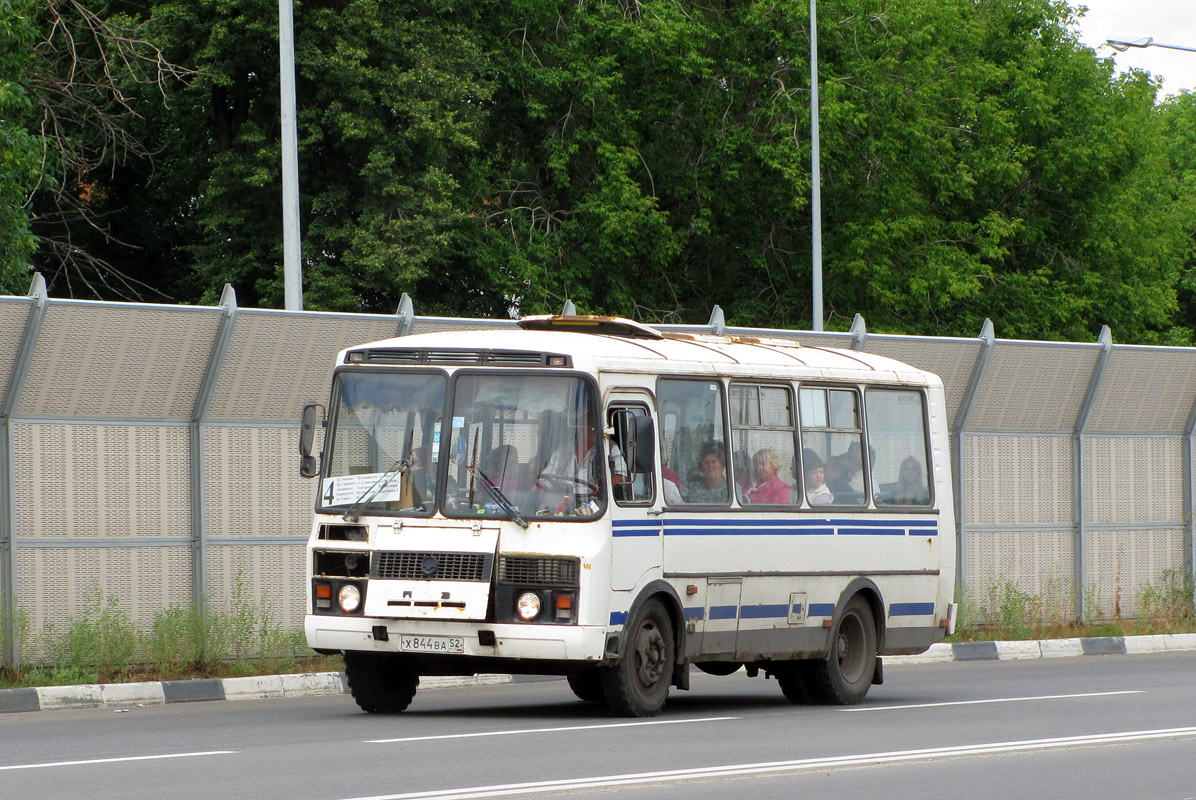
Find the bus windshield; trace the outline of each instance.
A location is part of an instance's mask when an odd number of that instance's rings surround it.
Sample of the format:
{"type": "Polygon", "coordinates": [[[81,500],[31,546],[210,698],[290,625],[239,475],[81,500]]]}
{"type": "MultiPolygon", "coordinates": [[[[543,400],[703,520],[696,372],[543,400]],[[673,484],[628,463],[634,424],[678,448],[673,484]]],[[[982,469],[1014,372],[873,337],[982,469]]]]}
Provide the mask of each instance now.
{"type": "Polygon", "coordinates": [[[342,371],[335,378],[319,505],[353,518],[365,514],[429,516],[439,508],[447,517],[557,517],[577,520],[592,519],[603,511],[604,487],[596,398],[591,383],[575,375],[539,376],[461,372],[457,375],[451,414],[445,415],[448,377],[438,372],[391,373],[342,371]]]}
{"type": "Polygon", "coordinates": [[[502,505],[508,504],[524,516],[547,516],[580,519],[592,518],[601,512],[604,493],[600,443],[593,385],[577,376],[542,376],[465,373],[458,376],[454,394],[448,455],[445,507],[446,516],[510,516],[502,505]]]}
{"type": "Polygon", "coordinates": [[[346,509],[345,514],[382,513],[429,514],[435,509],[435,444],[439,439],[445,402],[447,378],[443,373],[406,373],[402,375],[365,372],[340,372],[335,379],[329,431],[324,454],[325,467],[320,496],[320,506],[346,509]]]}

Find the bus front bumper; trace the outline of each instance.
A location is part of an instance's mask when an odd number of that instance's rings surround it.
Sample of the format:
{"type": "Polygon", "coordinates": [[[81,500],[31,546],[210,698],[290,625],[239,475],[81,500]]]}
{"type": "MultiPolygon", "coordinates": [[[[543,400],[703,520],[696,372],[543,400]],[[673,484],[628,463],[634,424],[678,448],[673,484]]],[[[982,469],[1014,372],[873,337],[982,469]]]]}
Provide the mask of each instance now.
{"type": "Polygon", "coordinates": [[[404,620],[366,617],[350,617],[308,614],[305,618],[305,631],[309,647],[319,650],[386,652],[400,652],[447,657],[457,656],[508,659],[527,659],[553,661],[598,662],[604,658],[608,629],[596,626],[462,622],[446,623],[440,620],[404,620]]]}

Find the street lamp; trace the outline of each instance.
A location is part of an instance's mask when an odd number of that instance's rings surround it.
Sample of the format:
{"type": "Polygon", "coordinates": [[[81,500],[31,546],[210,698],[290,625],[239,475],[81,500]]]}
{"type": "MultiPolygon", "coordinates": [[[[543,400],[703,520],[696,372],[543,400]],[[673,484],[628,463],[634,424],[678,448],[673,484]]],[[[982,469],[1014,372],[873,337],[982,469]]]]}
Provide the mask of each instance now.
{"type": "Polygon", "coordinates": [[[1157,47],[1192,52],[1196,52],[1196,48],[1158,42],[1149,36],[1133,34],[1123,34],[1106,40],[1106,43],[1119,52],[1124,52],[1131,48],[1138,48],[1157,47]]]}
{"type": "Polygon", "coordinates": [[[818,88],[816,0],[810,0],[809,6],[810,28],[811,136],[811,175],[812,179],[811,200],[812,226],[812,293],[813,297],[812,326],[814,331],[823,331],[822,246],[820,183],[819,103],[818,88]]]}
{"type": "Polygon", "coordinates": [[[299,207],[297,132],[293,18],[293,0],[279,0],[280,85],[282,162],[284,265],[284,310],[297,311],[303,309],[299,207]]]}

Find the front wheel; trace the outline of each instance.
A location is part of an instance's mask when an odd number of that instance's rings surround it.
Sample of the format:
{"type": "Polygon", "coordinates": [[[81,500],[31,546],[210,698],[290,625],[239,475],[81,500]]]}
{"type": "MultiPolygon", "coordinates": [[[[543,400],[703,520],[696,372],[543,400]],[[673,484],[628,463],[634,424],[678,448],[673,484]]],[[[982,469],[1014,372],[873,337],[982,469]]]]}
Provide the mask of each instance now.
{"type": "Polygon", "coordinates": [[[414,696],[419,683],[419,675],[399,657],[389,654],[349,651],[344,656],[347,678],[351,694],[359,707],[369,713],[398,713],[407,708],[414,696]]]}
{"type": "Polygon", "coordinates": [[[804,685],[812,700],[823,704],[846,705],[859,703],[864,699],[873,681],[877,660],[877,632],[871,607],[863,597],[857,595],[848,602],[833,629],[827,654],[821,659],[805,662],[804,685]]]}
{"type": "Polygon", "coordinates": [[[597,667],[574,672],[567,673],[567,682],[570,688],[579,699],[586,702],[603,702],[605,698],[602,684],[601,673],[597,667]]]}
{"type": "Polygon", "coordinates": [[[611,711],[621,716],[642,717],[657,715],[663,708],[667,699],[675,663],[675,644],[671,620],[667,611],[658,599],[650,599],[643,605],[632,624],[625,630],[624,651],[617,665],[602,671],[601,676],[605,699],[611,711]]]}

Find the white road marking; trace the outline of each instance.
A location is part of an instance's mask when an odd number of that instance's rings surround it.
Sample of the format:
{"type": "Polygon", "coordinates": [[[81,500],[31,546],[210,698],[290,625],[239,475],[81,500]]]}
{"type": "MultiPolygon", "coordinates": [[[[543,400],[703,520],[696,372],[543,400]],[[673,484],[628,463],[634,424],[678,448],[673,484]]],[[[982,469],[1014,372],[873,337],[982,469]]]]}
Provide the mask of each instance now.
{"type": "Polygon", "coordinates": [[[366,740],[366,743],[386,743],[409,742],[481,737],[549,733],[568,731],[582,731],[641,726],[654,725],[681,724],[733,720],[739,718],[734,716],[688,719],[656,720],[639,722],[619,723],[528,729],[523,729],[414,737],[366,740]]]}
{"type": "Polygon", "coordinates": [[[40,763],[0,766],[0,770],[18,770],[96,764],[103,764],[138,761],[183,758],[230,754],[236,754],[241,751],[204,751],[199,752],[134,756],[40,763]]]}
{"type": "Polygon", "coordinates": [[[908,709],[945,707],[952,706],[1001,703],[1095,697],[1137,694],[1144,693],[1144,690],[1122,690],[1116,691],[1051,695],[1000,698],[976,700],[882,706],[841,708],[837,710],[847,712],[863,712],[908,709]]]}
{"type": "Polygon", "coordinates": [[[359,797],[351,800],[469,800],[477,798],[541,794],[614,786],[626,786],[746,775],[823,770],[831,768],[862,766],[999,753],[1015,753],[1108,744],[1191,737],[1196,737],[1196,727],[1186,727],[992,743],[784,761],[581,778],[359,797]]]}

